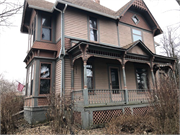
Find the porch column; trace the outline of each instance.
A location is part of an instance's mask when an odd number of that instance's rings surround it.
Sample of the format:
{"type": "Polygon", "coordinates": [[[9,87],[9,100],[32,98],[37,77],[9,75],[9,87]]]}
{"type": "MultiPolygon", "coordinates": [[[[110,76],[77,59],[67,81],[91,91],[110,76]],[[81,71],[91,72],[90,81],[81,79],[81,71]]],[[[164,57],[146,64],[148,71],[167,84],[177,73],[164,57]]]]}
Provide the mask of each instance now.
{"type": "Polygon", "coordinates": [[[74,69],[72,65],[71,70],[71,90],[73,93],[74,89],[74,69]]]}
{"type": "Polygon", "coordinates": [[[88,98],[88,94],[87,81],[87,72],[86,68],[87,62],[86,60],[83,61],[84,71],[84,87],[83,92],[84,100],[84,104],[86,107],[89,103],[88,98]]]}
{"type": "Polygon", "coordinates": [[[153,85],[153,89],[155,89],[155,77],[153,72],[153,68],[151,66],[151,72],[153,85]]]}
{"type": "Polygon", "coordinates": [[[125,94],[125,103],[128,104],[128,94],[126,82],[126,77],[125,68],[125,64],[122,65],[123,77],[124,86],[125,94]]]}

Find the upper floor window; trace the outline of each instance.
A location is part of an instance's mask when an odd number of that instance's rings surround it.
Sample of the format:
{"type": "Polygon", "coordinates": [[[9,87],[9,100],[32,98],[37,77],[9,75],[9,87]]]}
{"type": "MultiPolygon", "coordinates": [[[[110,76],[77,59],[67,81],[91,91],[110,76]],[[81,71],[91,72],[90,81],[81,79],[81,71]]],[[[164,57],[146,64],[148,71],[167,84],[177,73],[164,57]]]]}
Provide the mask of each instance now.
{"type": "Polygon", "coordinates": [[[52,29],[51,24],[51,17],[46,16],[48,17],[43,17],[42,20],[42,40],[46,40],[51,41],[51,33],[52,29]]]}
{"type": "Polygon", "coordinates": [[[49,94],[50,92],[50,86],[51,82],[50,84],[51,80],[51,64],[41,63],[40,78],[40,94],[49,94]]]}
{"type": "Polygon", "coordinates": [[[137,89],[148,89],[148,72],[146,68],[136,68],[136,75],[137,85],[137,89]]]}
{"type": "Polygon", "coordinates": [[[36,26],[36,17],[34,17],[34,20],[31,24],[29,29],[28,42],[28,52],[30,50],[33,44],[33,43],[35,40],[36,26]]]}
{"type": "Polygon", "coordinates": [[[89,30],[90,34],[89,32],[90,40],[93,41],[97,41],[98,30],[97,23],[97,19],[93,17],[89,17],[89,30]]]}
{"type": "Polygon", "coordinates": [[[137,24],[138,24],[140,20],[139,19],[136,15],[133,15],[132,19],[136,25],[137,24]]]}
{"type": "Polygon", "coordinates": [[[133,42],[139,40],[143,41],[142,40],[142,35],[141,31],[134,29],[132,29],[133,42]]]}

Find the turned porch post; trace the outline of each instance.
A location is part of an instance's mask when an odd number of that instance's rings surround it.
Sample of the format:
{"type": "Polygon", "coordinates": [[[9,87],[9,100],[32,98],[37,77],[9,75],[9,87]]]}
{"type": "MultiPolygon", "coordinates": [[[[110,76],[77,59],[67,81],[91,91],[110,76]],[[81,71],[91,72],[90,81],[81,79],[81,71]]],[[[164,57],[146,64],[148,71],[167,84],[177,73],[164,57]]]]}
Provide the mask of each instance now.
{"type": "Polygon", "coordinates": [[[153,72],[153,68],[151,66],[151,73],[153,85],[153,90],[156,89],[155,84],[155,77],[153,72]]]}
{"type": "Polygon", "coordinates": [[[89,104],[88,98],[88,94],[87,81],[87,72],[86,68],[87,62],[86,60],[83,61],[84,71],[84,87],[83,92],[84,100],[84,104],[85,106],[89,104]]]}
{"type": "Polygon", "coordinates": [[[122,64],[122,68],[123,76],[124,87],[125,93],[125,103],[128,104],[128,94],[126,82],[126,77],[125,68],[125,64],[122,64]]]}

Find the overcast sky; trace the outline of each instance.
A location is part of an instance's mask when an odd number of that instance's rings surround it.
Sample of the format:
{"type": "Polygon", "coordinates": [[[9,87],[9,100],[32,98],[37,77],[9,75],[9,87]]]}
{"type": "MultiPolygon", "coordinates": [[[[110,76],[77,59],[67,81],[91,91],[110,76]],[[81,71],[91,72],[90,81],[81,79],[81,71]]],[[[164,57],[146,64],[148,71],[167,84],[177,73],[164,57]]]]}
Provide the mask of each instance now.
{"type": "MultiPolygon", "coordinates": [[[[20,29],[22,14],[17,14],[17,15],[11,18],[12,24],[13,26],[8,28],[3,26],[0,26],[0,74],[4,73],[3,74],[6,79],[13,80],[17,80],[23,83],[24,82],[25,83],[26,70],[26,66],[24,62],[23,61],[26,55],[26,53],[28,45],[28,35],[26,34],[21,34],[20,29]]],[[[171,27],[176,28],[180,25],[180,7],[177,3],[176,0],[144,0],[149,9],[157,21],[160,26],[163,30],[167,27],[171,27]]],[[[101,0],[101,4],[111,9],[116,11],[129,1],[130,0],[101,0]]],[[[24,0],[7,0],[15,2],[18,1],[22,3],[23,5],[24,0]]],[[[155,39],[158,43],[159,41],[160,36],[158,36],[155,39]]],[[[180,29],[178,29],[176,33],[180,34],[180,29]]],[[[0,4],[0,13],[3,8],[0,4]]],[[[47,0],[50,1],[55,1],[53,0],[47,0]]]]}

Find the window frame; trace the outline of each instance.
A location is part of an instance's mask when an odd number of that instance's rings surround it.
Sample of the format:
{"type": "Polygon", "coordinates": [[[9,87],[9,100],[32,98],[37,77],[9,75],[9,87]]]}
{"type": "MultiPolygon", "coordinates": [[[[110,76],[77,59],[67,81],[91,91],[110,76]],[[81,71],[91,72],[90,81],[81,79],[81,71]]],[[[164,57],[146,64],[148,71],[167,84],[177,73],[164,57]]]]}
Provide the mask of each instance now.
{"type": "Polygon", "coordinates": [[[41,96],[45,95],[49,95],[51,92],[51,87],[52,83],[51,85],[52,77],[52,63],[48,62],[40,62],[39,75],[39,90],[38,95],[42,95],[41,96]],[[50,80],[49,93],[45,94],[40,94],[40,87],[41,79],[48,80],[50,80]],[[50,69],[51,67],[50,72],[50,78],[41,78],[40,73],[41,75],[41,65],[43,64],[50,64],[50,69]]]}
{"type": "Polygon", "coordinates": [[[96,17],[90,16],[88,18],[88,22],[89,34],[88,32],[89,37],[89,41],[96,42],[100,41],[99,40],[99,37],[98,28],[99,30],[98,25],[98,19],[96,17]],[[96,30],[97,34],[97,41],[93,40],[91,40],[91,30],[96,30]],[[96,20],[97,28],[91,28],[90,26],[90,22],[91,18],[94,18],[96,20]]]}
{"type": "Polygon", "coordinates": [[[43,26],[42,22],[43,18],[47,18],[45,16],[47,15],[42,15],[41,20],[41,41],[52,42],[52,28],[53,30],[52,25],[52,16],[51,15],[47,16],[50,18],[51,26],[43,26]],[[42,38],[42,35],[43,31],[42,33],[43,28],[51,29],[50,30],[50,40],[46,40],[42,38]]]}
{"type": "Polygon", "coordinates": [[[28,51],[32,48],[34,41],[35,43],[36,37],[35,38],[36,34],[36,14],[31,24],[30,25],[29,29],[28,30],[28,51]]]}
{"type": "Polygon", "coordinates": [[[135,13],[132,17],[133,22],[137,25],[140,21],[140,20],[135,13]],[[137,22],[134,21],[134,18],[138,19],[137,20],[137,22]]]}
{"type": "Polygon", "coordinates": [[[142,31],[138,29],[132,28],[131,32],[132,30],[132,42],[134,42],[140,40],[140,39],[136,40],[134,40],[134,35],[137,36],[141,37],[141,40],[142,42],[143,40],[143,32],[142,31]],[[139,31],[141,34],[141,35],[134,33],[133,34],[133,30],[139,31]]]}
{"type": "Polygon", "coordinates": [[[147,66],[145,65],[135,65],[134,68],[135,76],[136,84],[137,94],[144,94],[146,91],[147,90],[150,88],[149,82],[150,84],[149,79],[149,70],[147,66]],[[138,86],[137,72],[135,71],[139,68],[144,69],[146,69],[146,84],[147,82],[146,86],[147,84],[147,89],[140,89],[138,86]]]}
{"type": "Polygon", "coordinates": [[[27,69],[26,83],[26,91],[25,96],[29,97],[33,95],[33,85],[32,81],[34,80],[34,63],[30,65],[27,69]]]}

